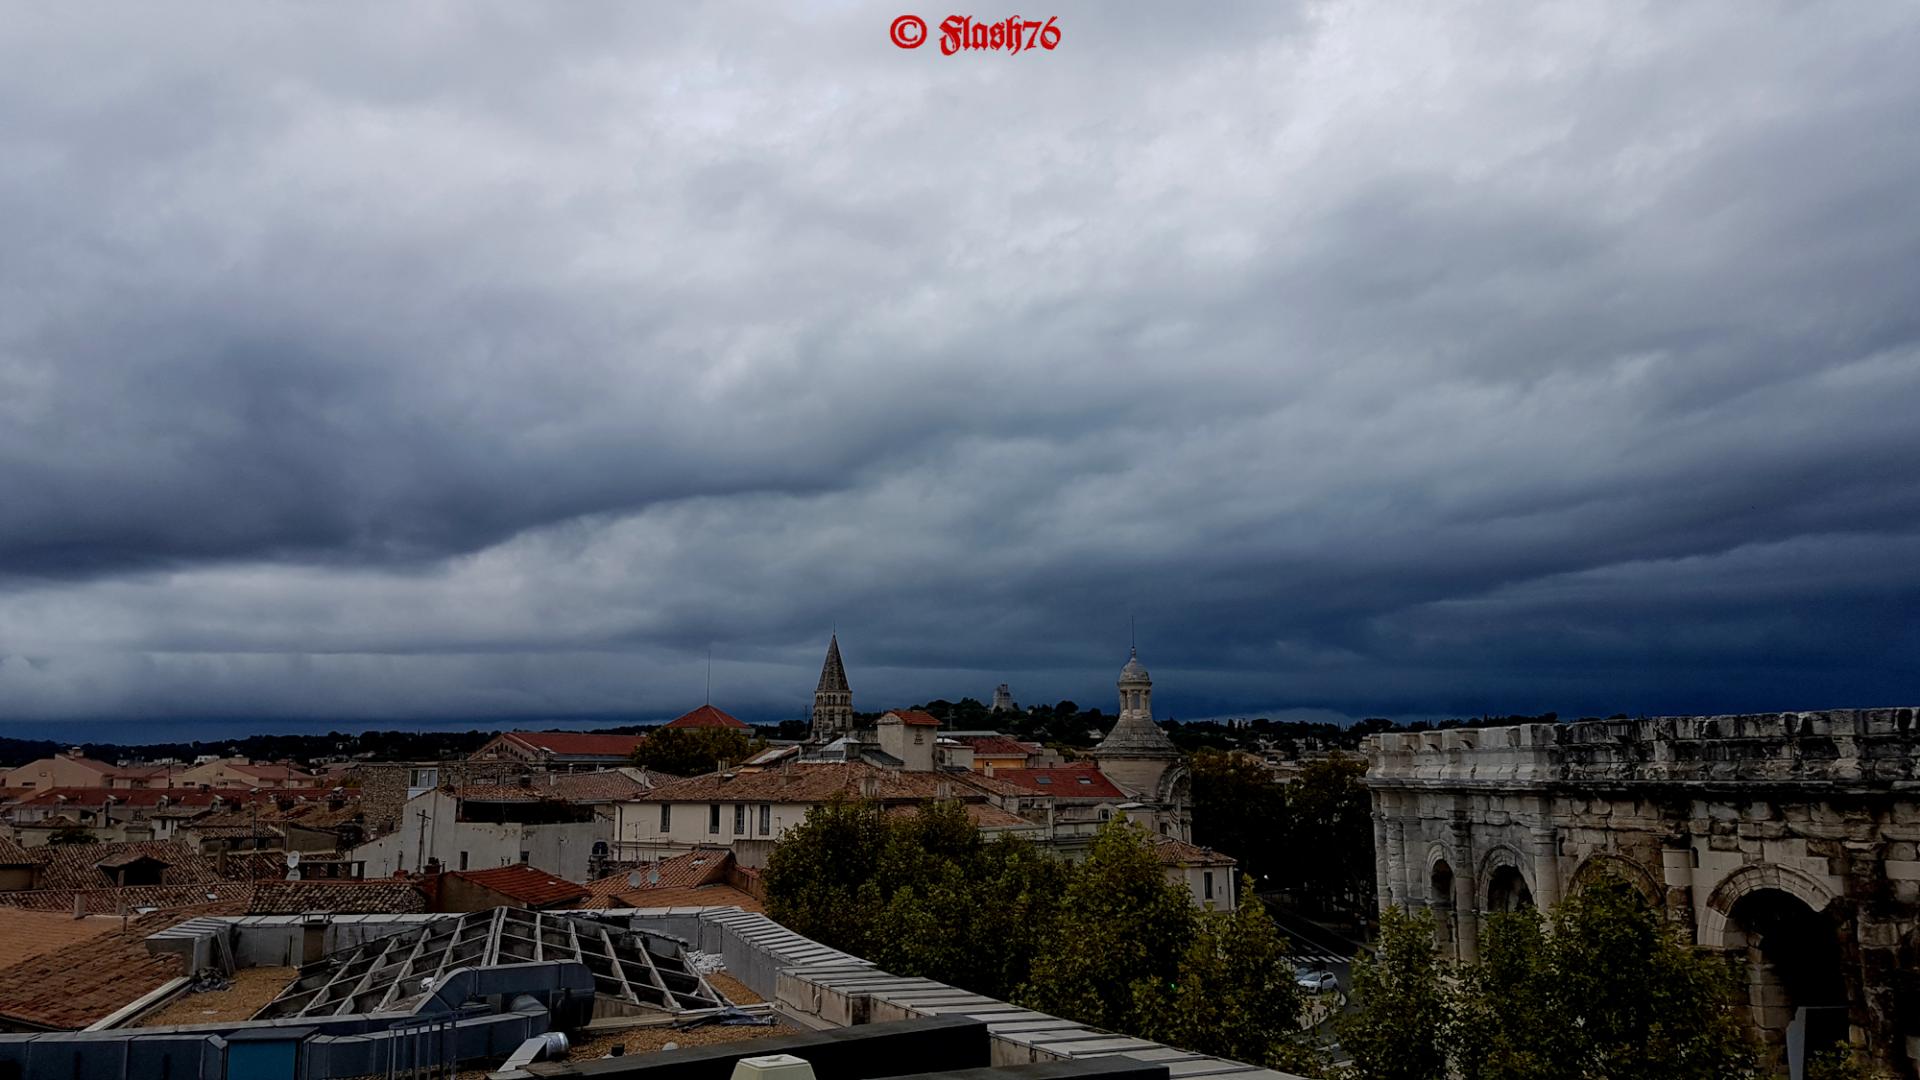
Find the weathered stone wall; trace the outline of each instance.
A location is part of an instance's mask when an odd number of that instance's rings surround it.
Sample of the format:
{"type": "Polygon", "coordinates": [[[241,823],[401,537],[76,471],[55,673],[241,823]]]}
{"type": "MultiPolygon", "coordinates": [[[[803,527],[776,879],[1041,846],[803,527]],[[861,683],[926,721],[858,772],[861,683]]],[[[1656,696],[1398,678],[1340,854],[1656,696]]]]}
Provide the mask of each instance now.
{"type": "Polygon", "coordinates": [[[440,762],[366,762],[355,765],[346,773],[350,782],[358,782],[367,836],[370,840],[398,829],[400,815],[408,797],[410,778],[417,769],[438,769],[438,785],[464,786],[477,784],[512,783],[529,767],[517,761],[481,761],[459,759],[440,762]]]}
{"type": "Polygon", "coordinates": [[[1629,881],[1703,945],[1747,960],[1756,1020],[1764,1036],[1779,1043],[1797,1004],[1817,1004],[1804,976],[1774,969],[1779,949],[1799,946],[1794,937],[1832,938],[1829,964],[1844,992],[1849,1037],[1913,1077],[1920,1051],[1920,762],[1920,715],[1912,708],[1596,722],[1373,736],[1368,740],[1380,903],[1433,909],[1446,947],[1470,959],[1486,912],[1517,903],[1552,904],[1592,875],[1608,871],[1629,881]]]}

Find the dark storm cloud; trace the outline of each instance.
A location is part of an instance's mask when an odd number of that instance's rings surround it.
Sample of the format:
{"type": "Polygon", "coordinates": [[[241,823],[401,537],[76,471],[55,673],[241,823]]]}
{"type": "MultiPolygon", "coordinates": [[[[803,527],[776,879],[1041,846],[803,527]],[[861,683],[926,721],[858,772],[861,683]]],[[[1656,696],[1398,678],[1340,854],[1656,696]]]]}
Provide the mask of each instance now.
{"type": "Polygon", "coordinates": [[[1920,687],[1920,314],[1917,18],[1896,8],[1717,5],[1416,12],[1348,5],[1060,6],[1061,50],[1015,57],[900,52],[884,39],[895,10],[855,5],[680,13],[630,6],[424,5],[33,12],[0,36],[0,236],[0,717],[430,717],[671,714],[700,693],[709,642],[723,701],[766,719],[800,715],[827,627],[838,626],[865,705],[975,694],[1006,678],[1021,697],[1106,702],[1131,617],[1175,715],[1643,711],[1907,703],[1920,687]]]}

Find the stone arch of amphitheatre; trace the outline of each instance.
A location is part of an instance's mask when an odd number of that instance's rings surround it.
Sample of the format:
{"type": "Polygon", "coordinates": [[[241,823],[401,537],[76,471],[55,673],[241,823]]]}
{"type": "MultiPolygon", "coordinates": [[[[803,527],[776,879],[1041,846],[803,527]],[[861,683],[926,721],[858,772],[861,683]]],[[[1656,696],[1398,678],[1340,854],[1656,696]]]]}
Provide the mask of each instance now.
{"type": "Polygon", "coordinates": [[[1605,874],[1625,880],[1701,948],[1719,951],[1742,965],[1754,1027],[1783,1066],[1789,1043],[1851,1042],[1910,1080],[1920,1074],[1920,890],[1920,712],[1912,708],[1670,718],[1376,735],[1367,740],[1376,847],[1376,883],[1381,904],[1431,909],[1441,949],[1466,961],[1475,958],[1481,924],[1494,909],[1547,905],[1605,874]]]}

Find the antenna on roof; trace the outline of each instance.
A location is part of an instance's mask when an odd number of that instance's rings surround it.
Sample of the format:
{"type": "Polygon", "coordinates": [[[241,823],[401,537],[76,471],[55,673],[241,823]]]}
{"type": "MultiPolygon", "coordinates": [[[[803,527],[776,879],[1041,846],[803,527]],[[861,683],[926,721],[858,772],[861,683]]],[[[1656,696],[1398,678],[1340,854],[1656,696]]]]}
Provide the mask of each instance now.
{"type": "Polygon", "coordinates": [[[705,704],[710,705],[711,700],[712,658],[712,645],[710,641],[708,651],[708,658],[706,688],[706,700],[705,704]]]}
{"type": "Polygon", "coordinates": [[[1137,657],[1137,636],[1134,616],[1130,613],[1129,620],[1130,656],[1137,657]]]}

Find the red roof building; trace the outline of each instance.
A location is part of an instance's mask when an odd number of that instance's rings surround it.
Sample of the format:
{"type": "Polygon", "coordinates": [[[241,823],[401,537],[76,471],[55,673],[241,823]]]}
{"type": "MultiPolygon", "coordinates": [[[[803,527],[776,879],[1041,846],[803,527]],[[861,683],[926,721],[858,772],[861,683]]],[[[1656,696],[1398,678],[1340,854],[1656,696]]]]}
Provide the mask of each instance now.
{"type": "Polygon", "coordinates": [[[1125,800],[1126,794],[1092,763],[1043,768],[994,769],[990,775],[995,779],[1016,785],[1035,794],[1051,795],[1058,799],[1125,800]]]}
{"type": "Polygon", "coordinates": [[[514,906],[534,910],[569,906],[588,896],[587,887],[521,863],[484,870],[451,872],[440,875],[438,886],[439,910],[451,912],[482,911],[501,906],[514,906]]]}
{"type": "Polygon", "coordinates": [[[476,761],[507,760],[521,762],[529,766],[566,771],[574,769],[594,769],[626,764],[646,737],[642,735],[596,734],[573,732],[507,732],[496,736],[471,756],[476,761]]]}
{"type": "Polygon", "coordinates": [[[688,712],[664,725],[665,728],[714,728],[751,731],[750,725],[711,705],[707,704],[688,712]]]}

